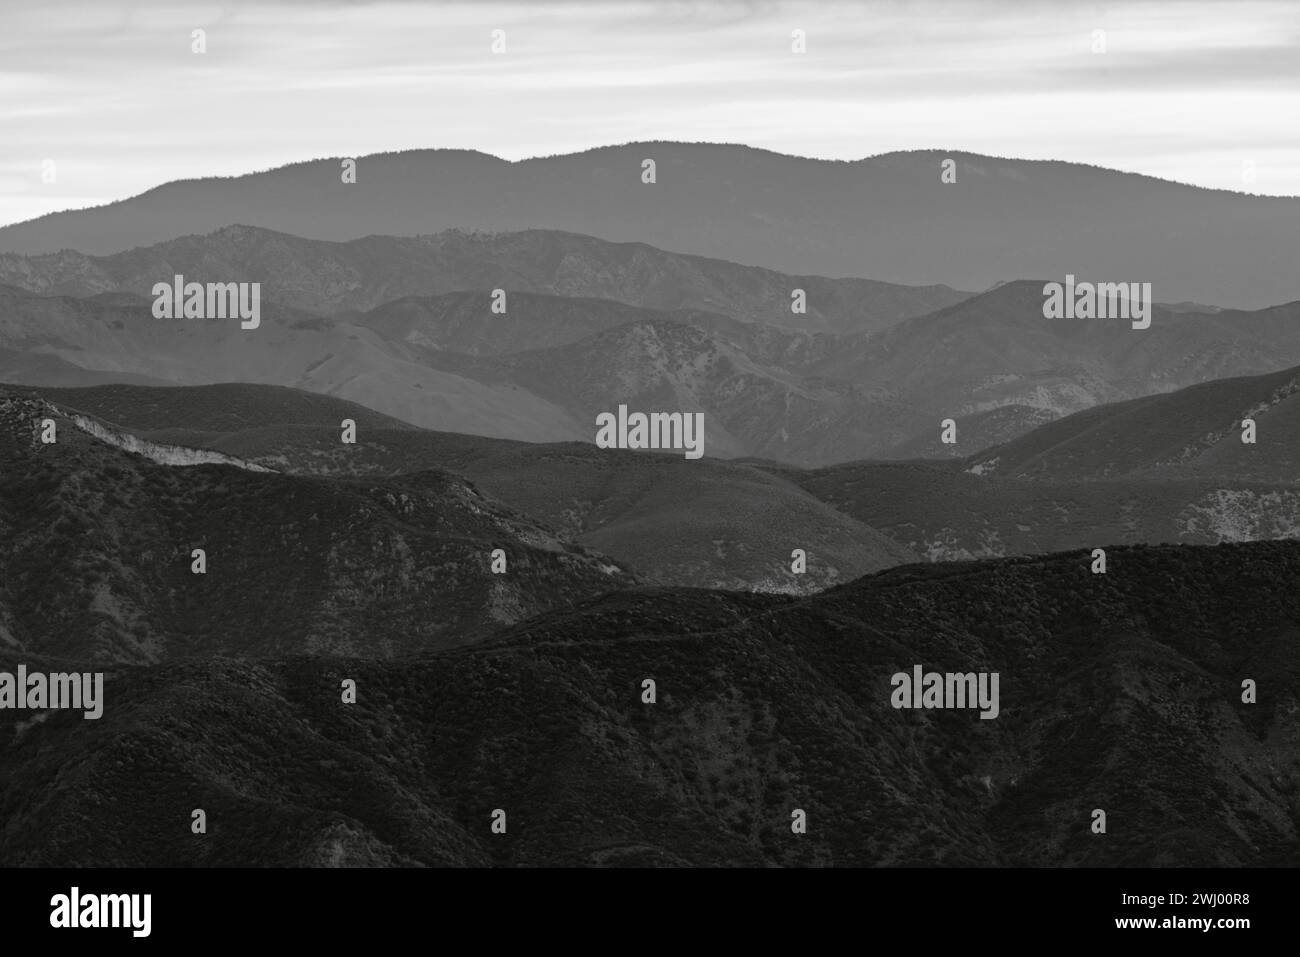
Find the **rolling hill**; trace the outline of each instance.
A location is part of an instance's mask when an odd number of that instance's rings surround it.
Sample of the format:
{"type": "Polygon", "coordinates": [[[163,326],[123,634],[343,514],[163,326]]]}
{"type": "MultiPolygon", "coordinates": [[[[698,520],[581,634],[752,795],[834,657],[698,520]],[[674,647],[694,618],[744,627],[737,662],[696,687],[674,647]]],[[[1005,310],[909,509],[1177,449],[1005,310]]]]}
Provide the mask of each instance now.
{"type": "Polygon", "coordinates": [[[889,536],[898,544],[931,562],[1042,554],[1082,548],[1091,549],[1111,544],[1211,544],[1300,537],[1300,490],[1294,482],[1267,482],[1223,476],[1194,478],[1036,479],[983,476],[961,471],[959,463],[910,462],[847,465],[807,471],[778,468],[775,473],[795,483],[827,505],[889,536]]]}
{"type": "MultiPolygon", "coordinates": [[[[563,346],[497,355],[487,342],[497,334],[471,333],[479,347],[452,330],[445,335],[483,355],[446,351],[427,322],[418,325],[372,315],[349,321],[307,317],[289,308],[268,308],[258,330],[241,330],[237,322],[155,320],[148,304],[39,296],[10,287],[0,290],[0,345],[38,357],[34,370],[53,357],[89,370],[118,373],[125,377],[160,374],[185,385],[238,381],[291,386],[349,399],[406,422],[435,429],[538,442],[594,440],[597,413],[648,402],[643,410],[706,412],[706,455],[723,457],[758,454],[795,462],[820,463],[869,454],[882,440],[919,427],[882,389],[802,374],[798,370],[837,348],[837,338],[752,329],[725,317],[692,312],[661,313],[617,304],[523,296],[526,309],[572,327],[584,312],[598,324],[631,319],[563,346]]],[[[45,384],[34,371],[23,377],[25,384],[45,384]]],[[[49,383],[66,385],[70,376],[57,375],[49,383]]]]}
{"type": "MultiPolygon", "coordinates": [[[[213,450],[284,472],[325,476],[387,476],[436,468],[451,470],[508,507],[539,520],[566,538],[613,556],[650,582],[804,593],[917,558],[933,561],[1040,554],[1112,544],[1203,544],[1300,537],[1300,490],[1287,464],[1288,434],[1276,438],[1283,456],[1272,465],[1262,444],[1257,476],[1184,468],[1110,477],[985,469],[981,455],[967,461],[867,462],[807,470],[759,462],[720,462],[595,448],[589,444],[534,445],[412,429],[388,429],[380,416],[360,429],[355,447],[340,444],[338,423],[351,407],[312,397],[297,405],[290,390],[245,386],[160,390],[122,386],[80,390],[36,390],[45,398],[150,439],[213,450]],[[214,424],[216,396],[228,396],[217,407],[284,410],[229,419],[229,432],[168,429],[167,420],[214,424]],[[807,575],[790,574],[790,554],[797,547],[808,553],[807,575]]],[[[1224,382],[1223,401],[1270,394],[1290,380],[1285,375],[1224,382]]],[[[1056,422],[1027,437],[1025,448],[1052,447],[1056,422]]],[[[1275,429],[1261,412],[1262,435],[1275,429]]],[[[1218,417],[1232,417],[1230,400],[1218,417]]],[[[1175,401],[1182,392],[1149,401],[1175,401]]],[[[1102,407],[1121,413],[1129,404],[1102,407]]]]}
{"type": "Polygon", "coordinates": [[[890,463],[862,462],[806,471],[767,466],[831,506],[886,534],[915,553],[934,561],[1048,553],[1115,543],[1174,543],[1203,544],[1300,537],[1300,424],[1297,420],[1300,368],[1261,375],[1218,380],[1152,396],[1097,406],[1040,426],[1015,439],[963,459],[890,463]],[[1241,421],[1250,416],[1256,423],[1256,443],[1243,444],[1241,421]]]}
{"type": "MultiPolygon", "coordinates": [[[[894,569],[803,600],[670,588],[623,592],[521,624],[489,642],[398,662],[328,657],[185,661],[109,668],[101,720],[60,712],[16,726],[0,755],[0,860],[7,865],[90,866],[353,865],[1261,866],[1294,863],[1300,822],[1297,685],[1300,592],[1276,586],[1300,576],[1300,542],[1229,546],[1116,549],[1108,575],[1092,575],[1087,554],[894,569]],[[943,672],[997,672],[998,718],[983,721],[974,710],[897,710],[891,707],[891,675],[918,665],[943,672]],[[190,832],[192,808],[206,811],[207,834],[190,832]],[[1258,682],[1258,704],[1242,703],[1243,680],[1258,682]],[[356,681],[356,704],[340,702],[343,679],[356,681]],[[1107,812],[1106,834],[1091,833],[1094,808],[1107,812]],[[807,834],[791,833],[794,811],[806,813],[807,834]],[[490,831],[495,810],[505,813],[506,833],[490,831]],[[656,702],[641,699],[646,678],[656,681],[656,702]]],[[[4,652],[0,666],[67,668],[70,663],[4,652]]]]}
{"type": "Polygon", "coordinates": [[[257,330],[240,330],[238,322],[162,320],[154,318],[148,300],[119,296],[112,300],[38,296],[12,287],[0,287],[0,345],[31,358],[14,361],[26,371],[17,380],[23,384],[90,385],[109,379],[126,382],[164,378],[172,384],[198,385],[237,381],[291,386],[355,401],[402,421],[492,436],[554,441],[590,438],[589,429],[574,422],[568,413],[508,383],[489,385],[429,367],[421,350],[382,338],[369,330],[270,304],[263,310],[262,323],[257,330]],[[47,377],[40,372],[59,359],[58,369],[47,377]]]}
{"type": "Polygon", "coordinates": [[[753,466],[598,448],[590,444],[536,445],[414,429],[339,400],[268,386],[225,385],[168,389],[121,387],[31,390],[60,408],[84,414],[146,440],[213,450],[284,473],[333,478],[379,479],[440,468],[467,478],[472,488],[553,529],[558,536],[611,556],[651,583],[805,593],[917,558],[879,532],[830,508],[789,481],[753,466]],[[338,424],[346,416],[358,424],[357,445],[343,445],[338,424]],[[806,574],[791,573],[791,552],[798,547],[807,553],[806,574]]]}
{"type": "Polygon", "coordinates": [[[569,413],[578,422],[595,423],[597,415],[625,403],[630,410],[679,410],[705,413],[705,454],[725,458],[755,456],[802,464],[819,464],[871,454],[885,437],[919,428],[917,418],[885,389],[835,379],[807,376],[754,359],[741,345],[693,326],[671,321],[642,321],[619,326],[565,346],[487,359],[470,359],[452,354],[430,354],[426,359],[429,365],[482,383],[516,385],[569,413]]]}
{"type": "Polygon", "coordinates": [[[928,421],[926,432],[901,437],[872,456],[914,457],[920,454],[965,458],[989,444],[1003,443],[1046,421],[1103,404],[1175,390],[1211,380],[1280,371],[1300,363],[1300,301],[1256,311],[1224,309],[1208,313],[1169,310],[1156,304],[1149,329],[1134,329],[1125,319],[1044,319],[1042,282],[1011,282],[933,314],[906,320],[874,336],[840,342],[839,353],[807,368],[809,374],[886,386],[916,413],[911,422],[928,421]],[[940,423],[946,417],[958,420],[957,444],[940,445],[940,423]]]}
{"type": "Polygon", "coordinates": [[[155,319],[147,300],[119,292],[83,298],[38,295],[12,286],[0,288],[0,357],[19,370],[18,384],[89,385],[111,379],[191,385],[239,381],[289,386],[352,400],[395,419],[428,428],[535,442],[593,441],[596,416],[626,403],[632,410],[702,412],[706,420],[705,455],[728,458],[764,458],[807,468],[870,459],[961,458],[1017,438],[1046,422],[1103,404],[1176,390],[1211,380],[1275,372],[1300,364],[1300,302],[1252,312],[1224,309],[1206,313],[1156,308],[1150,329],[1135,330],[1122,320],[1044,320],[1041,284],[1018,280],[934,313],[906,318],[877,333],[848,335],[789,330],[698,309],[658,310],[607,300],[513,292],[514,314],[492,316],[487,293],[464,292],[398,299],[365,313],[325,317],[270,303],[257,330],[243,330],[233,321],[155,319]],[[950,417],[958,423],[956,443],[941,443],[941,423],[950,417]]]}
{"type": "Polygon", "coordinates": [[[1010,442],[983,451],[969,459],[969,469],[983,475],[1038,478],[1089,478],[1123,476],[1212,476],[1300,483],[1300,366],[1265,375],[1216,380],[1169,393],[1103,405],[1060,419],[1010,442]],[[1255,421],[1255,442],[1243,442],[1244,420],[1255,421]]]}
{"type": "MultiPolygon", "coordinates": [[[[552,530],[485,498],[462,478],[440,470],[354,480],[282,474],[232,456],[214,456],[134,437],[21,392],[3,390],[0,404],[0,642],[10,650],[111,662],[150,662],[187,655],[325,653],[389,656],[472,641],[483,630],[636,581],[617,562],[560,538],[552,530]],[[45,445],[38,436],[45,418],[55,423],[57,441],[45,445]],[[504,575],[491,571],[493,549],[502,549],[507,563],[504,575]],[[196,572],[194,549],[203,549],[204,566],[196,572]]],[[[140,404],[138,415],[156,414],[140,404]]]]}

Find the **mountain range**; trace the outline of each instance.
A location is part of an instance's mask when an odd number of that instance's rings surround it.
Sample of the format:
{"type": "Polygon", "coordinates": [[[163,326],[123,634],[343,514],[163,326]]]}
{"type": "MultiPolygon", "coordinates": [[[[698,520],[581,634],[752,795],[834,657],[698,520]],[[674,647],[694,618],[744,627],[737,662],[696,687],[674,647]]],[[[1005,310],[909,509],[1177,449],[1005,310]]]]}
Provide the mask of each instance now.
{"type": "MultiPolygon", "coordinates": [[[[828,506],[793,482],[754,465],[600,449],[588,444],[538,445],[417,429],[343,401],[278,387],[223,385],[174,389],[111,386],[83,389],[16,390],[16,394],[47,403],[72,421],[95,424],[123,449],[125,435],[149,448],[204,450],[261,468],[352,489],[357,481],[406,483],[408,476],[451,473],[489,507],[539,523],[556,539],[608,556],[646,582],[805,593],[918,558],[879,532],[828,506]],[[791,573],[792,553],[797,547],[807,554],[806,574],[791,573]],[[341,442],[343,419],[357,423],[356,445],[341,442]]],[[[175,451],[154,455],[163,461],[181,461],[175,451]]]]}
{"type": "MultiPolygon", "coordinates": [[[[963,300],[968,294],[945,286],[913,286],[859,279],[785,274],[721,259],[681,255],[636,242],[616,243],[551,229],[498,234],[453,229],[410,237],[376,235],[345,242],[326,242],[234,223],[203,235],[188,235],[110,255],[89,255],[69,250],[34,257],[0,253],[0,280],[35,292],[83,297],[111,291],[148,295],[154,284],[179,272],[194,280],[260,282],[266,300],[325,315],[365,311],[395,300],[470,290],[542,293],[573,298],[595,298],[661,310],[696,309],[801,331],[865,332],[963,300]],[[807,292],[807,312],[797,315],[791,309],[794,288],[807,292]]],[[[498,323],[515,321],[484,311],[498,323]]]]}
{"type": "Polygon", "coordinates": [[[348,241],[375,235],[415,236],[452,228],[508,232],[547,228],[742,262],[796,275],[864,276],[895,283],[983,290],[1002,280],[1041,276],[1062,282],[1068,272],[1095,282],[1152,282],[1157,299],[1257,309],[1300,298],[1295,252],[1300,246],[1300,198],[1270,197],[1204,189],[1091,166],[934,150],[890,153],[849,162],[803,158],[727,144],[646,142],[512,162],[471,150],[417,150],[357,157],[356,183],[343,183],[340,158],[314,160],[242,176],[173,181],[135,197],[95,208],[58,213],[0,229],[0,252],[30,254],[70,250],[107,255],[241,223],[316,240],[348,241]],[[642,183],[643,160],[656,163],[656,182],[642,183]],[[954,161],[956,182],[942,182],[942,165],[954,161]]]}
{"type": "Polygon", "coordinates": [[[1155,306],[1148,330],[1113,320],[1045,320],[1041,282],[1018,279],[973,297],[945,289],[913,289],[855,280],[818,280],[553,232],[477,237],[464,233],[409,239],[377,237],[338,245],[234,227],[115,256],[0,257],[0,295],[0,357],[15,384],[88,385],[106,381],[189,384],[241,381],[293,386],[356,401],[399,420],[428,428],[537,442],[592,441],[596,416],[617,407],[705,413],[705,455],[819,466],[865,459],[962,458],[1081,409],[1222,378],[1272,372],[1300,363],[1300,302],[1251,311],[1155,306]],[[234,322],[156,319],[144,292],[174,274],[269,283],[260,327],[247,331],[234,322]],[[808,285],[811,325],[794,329],[788,290],[808,285]],[[492,312],[492,283],[510,282],[504,315],[492,312]],[[956,421],[956,442],[943,443],[941,421],[956,421]]]}
{"type": "Polygon", "coordinates": [[[760,461],[687,460],[677,455],[599,449],[588,443],[534,444],[417,429],[345,402],[277,387],[229,385],[175,389],[123,386],[29,390],[27,394],[139,441],[206,450],[281,473],[328,479],[395,480],[434,469],[454,474],[501,508],[540,523],[558,538],[609,556],[648,583],[805,594],[901,563],[1039,554],[1120,544],[1157,543],[1207,544],[1300,536],[1300,487],[1288,419],[1300,368],[1288,372],[1199,386],[1143,400],[1165,408],[1152,424],[1175,422],[1189,436],[1201,436],[1212,424],[1228,431],[1221,444],[1243,446],[1231,469],[1190,465],[1179,455],[1160,465],[1149,459],[1161,446],[1150,436],[1123,446],[1105,440],[1061,442],[1061,434],[1125,432],[1135,402],[1114,403],[1061,419],[1004,446],[960,460],[849,464],[804,470],[760,461]],[[1254,412],[1258,443],[1244,446],[1233,426],[1248,409],[1254,412]],[[347,417],[358,424],[356,445],[341,443],[340,424],[347,417]],[[1083,468],[1080,454],[1090,448],[1108,467],[1083,468]],[[793,550],[806,553],[806,573],[792,573],[793,550]],[[1012,467],[1022,459],[1036,463],[1032,472],[1012,467]]]}
{"type": "Polygon", "coordinates": [[[0,228],[0,671],[104,671],[103,715],[0,709],[0,864],[38,866],[478,866],[622,865],[1271,866],[1300,857],[1300,594],[1287,587],[1300,570],[1300,200],[1207,190],[1091,167],[925,150],[834,163],[727,145],[655,142],[509,163],[476,151],[428,150],[357,157],[357,182],[342,183],[338,157],[238,177],[173,182],[128,200],[0,228]],[[597,418],[616,410],[701,414],[705,457],[595,444],[597,418]],[[1066,280],[1152,284],[1151,321],[1045,318],[1045,285],[1066,280]],[[260,284],[260,322],[154,316],[153,287],[186,281],[260,284]],[[994,708],[898,708],[891,689],[915,670],[1000,677],[994,708]]]}
{"type": "Polygon", "coordinates": [[[105,670],[103,718],[56,711],[13,722],[0,758],[0,862],[32,866],[227,866],[666,865],[1269,866],[1300,854],[1300,760],[1294,748],[1300,607],[1284,583],[1300,571],[1300,544],[1293,539],[1222,546],[1121,543],[1300,536],[1300,496],[1287,443],[1262,440],[1288,425],[1300,368],[1087,409],[966,460],[852,464],[816,469],[508,441],[422,429],[334,397],[269,385],[9,387],[0,392],[0,670],[105,670]],[[998,720],[966,712],[893,709],[890,676],[916,667],[1000,675],[998,720]],[[1170,518],[1196,493],[1258,489],[1254,528],[1178,528],[1170,518]],[[1244,413],[1256,418],[1255,481],[1218,466],[1244,413]],[[793,547],[807,549],[809,573],[800,580],[787,564],[793,547]],[[940,549],[926,539],[946,521],[958,533],[940,549]],[[1154,431],[1141,442],[1104,441],[1140,426],[1154,431]],[[189,809],[206,812],[208,834],[191,833],[189,809]],[[193,574],[191,547],[206,549],[206,573],[193,574]],[[504,548],[508,570],[493,574],[489,552],[504,548]],[[1090,831],[1095,808],[1109,815],[1106,835],[1090,831]],[[1258,704],[1241,700],[1243,680],[1258,682],[1258,704]],[[357,424],[356,445],[341,441],[343,418],[357,424]],[[490,832],[494,811],[507,813],[507,834],[490,832]],[[1097,545],[1108,550],[1106,574],[1094,573],[1097,545]],[[57,442],[41,442],[44,419],[56,423],[57,442]],[[794,812],[806,814],[807,834],[790,832],[794,812]],[[343,681],[356,682],[356,704],[341,700],[343,681]]]}
{"type": "MultiPolygon", "coordinates": [[[[1300,576],[1300,542],[1115,549],[1108,574],[1093,575],[1087,553],[895,569],[802,599],[689,589],[633,589],[541,616],[480,643],[398,662],[321,655],[175,661],[107,667],[101,720],[56,711],[16,725],[0,754],[0,861],[27,866],[432,865],[1255,866],[1293,863],[1300,848],[1300,759],[1296,754],[1300,592],[1276,585],[1300,576]],[[891,706],[891,675],[920,666],[942,672],[998,673],[999,717],[986,721],[974,710],[897,710],[891,706]],[[207,833],[191,833],[191,808],[206,814],[207,833]],[[1257,704],[1241,700],[1245,680],[1257,682],[1257,704]],[[1105,834],[1091,831],[1098,808],[1108,815],[1105,834]],[[343,681],[355,681],[356,703],[342,700],[343,681]],[[807,833],[790,827],[802,810],[807,833]]],[[[64,668],[66,663],[5,650],[0,667],[64,668]]]]}

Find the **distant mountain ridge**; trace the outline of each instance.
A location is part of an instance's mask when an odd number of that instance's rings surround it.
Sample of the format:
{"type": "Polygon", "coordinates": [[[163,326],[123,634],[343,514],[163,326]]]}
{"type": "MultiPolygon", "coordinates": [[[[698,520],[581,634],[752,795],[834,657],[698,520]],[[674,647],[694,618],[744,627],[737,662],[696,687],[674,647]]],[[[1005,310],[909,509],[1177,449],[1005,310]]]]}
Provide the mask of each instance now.
{"type": "MultiPolygon", "coordinates": [[[[490,289],[404,297],[369,310],[327,317],[268,299],[259,330],[244,331],[235,322],[154,319],[148,298],[106,290],[81,298],[36,293],[0,284],[0,364],[17,385],[88,385],[106,381],[157,382],[162,375],[179,385],[240,381],[285,385],[349,399],[396,419],[434,429],[537,442],[593,441],[595,416],[623,405],[706,414],[706,456],[765,458],[805,467],[872,458],[964,457],[1010,440],[1053,419],[1095,406],[1223,378],[1272,372],[1300,363],[1300,301],[1253,312],[1225,309],[1205,314],[1154,308],[1151,328],[1137,331],[1121,320],[1048,320],[1042,316],[1042,283],[1017,280],[933,312],[904,318],[874,332],[842,333],[793,329],[695,308],[664,310],[606,300],[507,290],[507,313],[493,314],[490,289]],[[941,443],[941,421],[957,421],[956,443],[941,443]]],[[[205,262],[203,241],[189,249],[205,262]]],[[[849,311],[834,322],[858,323],[849,311]]],[[[83,277],[73,285],[100,288],[83,277]]]]}
{"type": "Polygon", "coordinates": [[[552,229],[490,234],[455,229],[409,237],[374,235],[345,242],[329,242],[235,224],[201,235],[189,235],[111,255],[91,256],[69,251],[33,256],[0,253],[0,281],[42,294],[85,297],[114,292],[148,297],[155,282],[170,282],[177,272],[190,280],[260,282],[264,299],[317,314],[360,312],[403,298],[476,290],[485,296],[493,289],[608,300],[659,310],[695,309],[805,332],[866,333],[962,300],[970,294],[943,286],[909,286],[864,279],[830,279],[815,275],[789,275],[721,259],[678,254],[637,242],[615,243],[552,229]],[[794,289],[806,292],[806,313],[791,311],[794,289]]]}
{"type": "MultiPolygon", "coordinates": [[[[1300,301],[1253,311],[1225,309],[1203,314],[1153,307],[1150,329],[1134,329],[1123,319],[1046,319],[1043,315],[1043,281],[1016,280],[925,316],[904,320],[873,336],[844,341],[836,354],[811,365],[810,372],[828,377],[885,384],[933,423],[926,439],[892,447],[903,456],[966,457],[983,446],[1001,443],[1046,421],[1103,404],[1175,390],[1213,380],[1275,372],[1300,364],[1300,301]],[[941,445],[939,419],[958,419],[957,443],[941,445]],[[976,445],[966,444],[963,416],[972,424],[976,445]]],[[[903,443],[911,437],[904,432],[894,442],[903,443]]]]}
{"type": "Polygon", "coordinates": [[[794,275],[863,276],[894,283],[983,289],[1012,275],[1152,282],[1158,300],[1254,308],[1300,299],[1294,251],[1300,247],[1300,198],[1255,196],[1200,188],[1080,164],[1012,159],[937,150],[889,153],[850,162],[799,158],[736,145],[651,142],[633,143],[511,163],[486,154],[460,150],[422,150],[357,157],[357,182],[342,184],[339,159],[319,159],[243,176],[172,182],[105,207],[56,214],[0,229],[0,252],[31,254],[73,249],[89,254],[113,253],[241,223],[320,240],[347,241],[370,235],[412,236],[452,228],[506,231],[553,229],[752,264],[794,275]],[[641,183],[642,160],[657,162],[656,183],[641,183]],[[945,159],[955,160],[956,183],[940,180],[945,159]]]}

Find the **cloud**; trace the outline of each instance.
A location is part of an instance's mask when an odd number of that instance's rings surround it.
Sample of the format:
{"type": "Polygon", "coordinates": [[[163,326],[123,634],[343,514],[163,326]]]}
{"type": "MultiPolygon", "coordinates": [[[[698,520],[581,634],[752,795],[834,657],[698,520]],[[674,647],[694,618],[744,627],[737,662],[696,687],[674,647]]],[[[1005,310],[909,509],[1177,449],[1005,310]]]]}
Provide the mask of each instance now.
{"type": "Polygon", "coordinates": [[[1300,5],[1247,0],[1230,6],[1184,2],[896,2],[874,3],[708,2],[418,3],[405,0],[223,3],[48,0],[38,6],[0,11],[0,166],[29,171],[0,184],[0,221],[13,221],[76,195],[102,202],[140,192],[168,179],[232,174],[314,156],[440,146],[471,147],[513,159],[634,139],[738,140],[784,152],[849,160],[888,149],[934,147],[1071,160],[1161,175],[1209,186],[1241,188],[1236,155],[1267,158],[1254,189],[1300,195],[1300,163],[1286,118],[1300,115],[1300,5]],[[72,182],[55,195],[40,180],[40,163],[52,156],[72,182]],[[190,32],[207,30],[207,53],[192,54],[190,32]],[[791,53],[790,33],[805,30],[807,54],[791,53]],[[491,32],[505,30],[507,53],[491,53],[491,32]],[[1093,30],[1105,30],[1106,53],[1093,54],[1093,30]]]}

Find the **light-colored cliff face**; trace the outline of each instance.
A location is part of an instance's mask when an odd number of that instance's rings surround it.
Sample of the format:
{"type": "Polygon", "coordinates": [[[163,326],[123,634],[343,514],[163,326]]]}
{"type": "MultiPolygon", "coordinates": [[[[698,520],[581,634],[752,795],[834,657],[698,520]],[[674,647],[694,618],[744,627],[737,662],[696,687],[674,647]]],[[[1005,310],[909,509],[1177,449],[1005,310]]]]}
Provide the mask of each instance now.
{"type": "Polygon", "coordinates": [[[152,442],[131,434],[112,429],[93,419],[77,414],[71,414],[70,418],[80,429],[106,443],[130,452],[144,456],[159,464],[174,466],[191,466],[209,464],[224,464],[256,472],[270,472],[274,470],[218,452],[152,442]]]}

